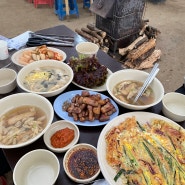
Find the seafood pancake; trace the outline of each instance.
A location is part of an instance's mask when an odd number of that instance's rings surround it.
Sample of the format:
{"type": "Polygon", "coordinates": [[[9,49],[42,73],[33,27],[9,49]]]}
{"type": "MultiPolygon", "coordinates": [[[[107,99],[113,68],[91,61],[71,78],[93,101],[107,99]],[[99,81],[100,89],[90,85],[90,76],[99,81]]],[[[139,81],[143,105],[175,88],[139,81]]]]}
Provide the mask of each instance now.
{"type": "Polygon", "coordinates": [[[109,165],[116,169],[117,174],[114,178],[115,182],[122,177],[126,178],[126,184],[147,185],[147,184],[156,185],[184,185],[185,183],[185,133],[182,127],[175,126],[163,120],[158,119],[154,119],[149,123],[141,124],[137,121],[135,117],[129,117],[124,121],[117,126],[113,127],[106,135],[106,159],[109,165]]]}

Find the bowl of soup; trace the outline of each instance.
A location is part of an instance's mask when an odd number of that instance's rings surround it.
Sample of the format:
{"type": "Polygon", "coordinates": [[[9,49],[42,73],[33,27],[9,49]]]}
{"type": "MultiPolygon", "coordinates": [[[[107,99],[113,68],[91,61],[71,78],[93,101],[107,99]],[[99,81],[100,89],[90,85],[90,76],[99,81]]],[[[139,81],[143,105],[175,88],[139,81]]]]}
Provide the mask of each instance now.
{"type": "Polygon", "coordinates": [[[34,93],[39,94],[45,97],[49,97],[57,95],[64,91],[72,81],[73,79],[73,71],[70,66],[63,62],[59,62],[54,60],[40,60],[25,66],[18,72],[17,79],[17,83],[20,88],[25,91],[34,93]]]}
{"type": "Polygon", "coordinates": [[[111,74],[107,80],[106,87],[108,92],[113,99],[121,106],[131,110],[143,110],[153,106],[159,103],[162,99],[164,95],[164,88],[161,82],[156,78],[154,78],[154,79],[149,86],[145,91],[141,97],[134,103],[134,100],[138,92],[142,86],[149,74],[148,72],[132,69],[124,69],[111,74]]]}
{"type": "Polygon", "coordinates": [[[51,103],[44,97],[40,95],[32,93],[18,93],[16,94],[10,95],[4,98],[0,99],[0,148],[17,148],[25,146],[30,144],[34,142],[40,138],[46,131],[50,126],[53,120],[54,115],[54,111],[51,103]]]}

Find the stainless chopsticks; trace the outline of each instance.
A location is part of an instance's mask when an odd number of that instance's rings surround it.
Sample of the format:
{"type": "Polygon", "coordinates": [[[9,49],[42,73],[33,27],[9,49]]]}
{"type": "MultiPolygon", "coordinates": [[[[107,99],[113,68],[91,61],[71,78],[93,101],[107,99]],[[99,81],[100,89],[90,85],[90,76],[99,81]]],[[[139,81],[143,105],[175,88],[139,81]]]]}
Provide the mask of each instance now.
{"type": "Polygon", "coordinates": [[[45,41],[52,42],[50,41],[54,42],[56,42],[51,44],[55,45],[58,45],[63,46],[61,45],[66,46],[74,46],[74,38],[70,37],[65,36],[67,37],[65,37],[47,36],[41,34],[37,34],[32,32],[31,34],[30,32],[30,38],[34,39],[35,37],[35,39],[39,38],[40,39],[44,39],[45,41]],[[61,44],[59,44],[55,43],[57,42],[61,44]]]}
{"type": "Polygon", "coordinates": [[[140,96],[142,96],[145,91],[155,77],[159,71],[159,67],[158,69],[159,64],[157,62],[152,69],[150,73],[145,81],[143,85],[139,91],[133,102],[134,103],[138,101],[136,100],[138,100],[140,96]]]}

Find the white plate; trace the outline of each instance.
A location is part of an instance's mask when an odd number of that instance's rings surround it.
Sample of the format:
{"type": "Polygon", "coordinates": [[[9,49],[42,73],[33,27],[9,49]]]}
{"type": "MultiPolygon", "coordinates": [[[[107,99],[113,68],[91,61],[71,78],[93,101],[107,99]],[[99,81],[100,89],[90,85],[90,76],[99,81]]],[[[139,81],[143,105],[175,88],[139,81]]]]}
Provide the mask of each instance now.
{"type": "MultiPolygon", "coordinates": [[[[30,47],[28,48],[27,48],[19,50],[12,55],[11,59],[13,63],[21,67],[22,67],[26,66],[19,63],[19,58],[22,54],[22,52],[32,50],[33,50],[37,47],[30,47]]],[[[65,52],[59,49],[52,47],[46,47],[49,49],[62,55],[63,57],[63,59],[59,62],[62,62],[66,60],[66,56],[67,57],[65,52]]]]}
{"type": "Polygon", "coordinates": [[[101,92],[106,91],[106,82],[108,78],[112,73],[112,71],[111,70],[107,68],[108,74],[107,73],[107,78],[104,84],[103,85],[91,88],[86,87],[78,85],[76,82],[72,81],[72,83],[81,88],[85,90],[96,91],[97,92],[101,92]]]}
{"type": "Polygon", "coordinates": [[[157,114],[145,112],[129,112],[131,113],[126,113],[119,116],[111,120],[103,129],[99,137],[97,148],[97,151],[98,159],[101,171],[104,177],[108,182],[109,184],[114,185],[122,185],[122,182],[119,181],[115,182],[114,179],[116,172],[110,165],[109,166],[106,160],[106,146],[105,137],[108,131],[112,128],[118,125],[126,119],[126,118],[134,116],[136,117],[137,121],[139,121],[139,123],[143,124],[155,118],[157,119],[161,119],[170,123],[179,128],[180,127],[178,124],[167,118],[159,115],[157,114]]]}
{"type": "MultiPolygon", "coordinates": [[[[82,122],[78,121],[74,121],[73,118],[73,117],[68,116],[68,114],[67,112],[62,110],[63,103],[67,101],[69,101],[70,102],[73,97],[77,94],[79,94],[80,95],[83,90],[77,90],[75,91],[70,91],[62,94],[57,97],[54,102],[53,106],[56,113],[59,117],[65,120],[67,120],[74,123],[74,124],[84,126],[91,126],[91,127],[104,125],[108,123],[109,121],[100,122],[99,120],[94,120],[93,122],[89,121],[82,122]]],[[[114,118],[118,115],[119,111],[117,104],[111,99],[109,98],[110,99],[112,104],[113,104],[117,111],[113,113],[110,117],[110,120],[114,118]]],[[[108,98],[108,97],[102,94],[101,95],[101,96],[103,99],[108,98]]],[[[89,90],[90,94],[97,94],[96,92],[90,91],[89,90]]]]}

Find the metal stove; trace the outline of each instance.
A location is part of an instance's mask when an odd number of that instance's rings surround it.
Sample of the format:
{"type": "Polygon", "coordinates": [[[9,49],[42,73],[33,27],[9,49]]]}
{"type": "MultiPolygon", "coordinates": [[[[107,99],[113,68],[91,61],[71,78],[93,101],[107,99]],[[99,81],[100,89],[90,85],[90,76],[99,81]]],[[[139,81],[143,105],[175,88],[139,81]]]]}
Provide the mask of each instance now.
{"type": "Polygon", "coordinates": [[[126,47],[129,44],[134,40],[135,40],[135,35],[138,34],[139,30],[141,27],[142,23],[142,19],[145,6],[146,3],[145,0],[94,0],[94,1],[90,8],[91,11],[96,14],[96,27],[106,32],[109,38],[110,40],[111,38],[112,46],[108,49],[111,49],[114,53],[118,48],[122,47],[126,47]]]}

